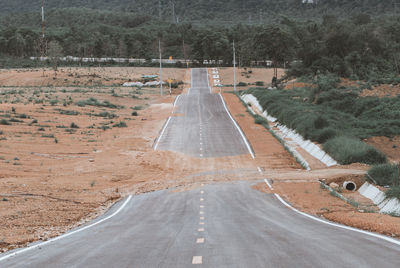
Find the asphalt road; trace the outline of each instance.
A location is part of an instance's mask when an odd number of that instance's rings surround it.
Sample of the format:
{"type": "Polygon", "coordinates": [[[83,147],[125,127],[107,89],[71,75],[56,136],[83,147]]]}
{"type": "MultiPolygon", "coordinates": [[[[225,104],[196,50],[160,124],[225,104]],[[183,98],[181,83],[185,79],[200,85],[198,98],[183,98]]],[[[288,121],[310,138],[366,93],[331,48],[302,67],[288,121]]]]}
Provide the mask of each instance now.
{"type": "Polygon", "coordinates": [[[176,104],[175,114],[170,118],[156,144],[156,150],[166,150],[184,153],[191,156],[200,158],[215,157],[232,156],[250,153],[251,149],[245,138],[241,133],[241,130],[234,123],[224,105],[224,102],[220,94],[211,94],[208,82],[208,74],[206,69],[192,69],[192,84],[188,94],[184,94],[178,97],[176,104]]]}
{"type": "MultiPolygon", "coordinates": [[[[316,222],[286,208],[273,195],[262,193],[250,188],[251,182],[235,182],[237,183],[207,185],[191,191],[179,192],[160,191],[133,197],[119,214],[104,222],[81,232],[2,261],[0,267],[191,267],[194,260],[201,261],[203,267],[400,267],[400,247],[382,240],[316,222]]],[[[113,213],[119,204],[104,217],[113,213]]]]}
{"type": "MultiPolygon", "coordinates": [[[[400,242],[391,242],[368,235],[323,223],[289,209],[272,194],[267,194],[254,190],[250,187],[257,182],[248,181],[207,185],[188,191],[161,191],[130,197],[117,204],[107,213],[95,221],[51,241],[36,243],[27,248],[0,255],[0,267],[179,267],[310,267],[400,267],[400,242]]],[[[181,123],[178,119],[164,129],[164,138],[160,140],[160,148],[180,151],[191,155],[207,157],[242,154],[246,153],[247,147],[242,137],[227,113],[223,113],[221,106],[212,94],[207,93],[204,80],[207,73],[203,70],[194,70],[194,85],[200,85],[192,88],[190,94],[182,97],[179,110],[188,112],[181,123]],[[195,136],[200,124],[196,120],[203,122],[204,136],[207,146],[201,147],[191,141],[199,139],[201,135],[195,136]],[[180,127],[183,134],[175,134],[185,140],[182,144],[173,135],[180,127]],[[227,141],[214,137],[217,133],[235,141],[227,141]],[[225,125],[221,128],[212,128],[218,122],[225,125]],[[192,125],[187,133],[185,122],[192,125]],[[227,150],[226,145],[234,147],[227,150]]]]}

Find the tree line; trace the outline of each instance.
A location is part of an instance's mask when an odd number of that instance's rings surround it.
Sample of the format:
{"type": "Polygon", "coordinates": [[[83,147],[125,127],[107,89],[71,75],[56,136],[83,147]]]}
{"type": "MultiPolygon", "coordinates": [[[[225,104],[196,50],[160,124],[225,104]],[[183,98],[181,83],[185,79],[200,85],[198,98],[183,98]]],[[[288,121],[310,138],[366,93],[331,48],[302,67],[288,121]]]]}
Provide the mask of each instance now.
{"type": "MultiPolygon", "coordinates": [[[[363,79],[372,74],[399,74],[400,65],[400,16],[389,16],[375,17],[365,14],[360,14],[347,19],[328,15],[319,20],[301,21],[282,16],[278,23],[257,25],[239,24],[231,26],[201,26],[188,23],[168,23],[159,21],[146,16],[129,16],[124,13],[86,9],[56,9],[49,13],[46,22],[46,39],[48,43],[56,44],[60,55],[83,57],[112,57],[149,59],[158,57],[158,40],[162,41],[163,55],[183,59],[191,59],[201,63],[205,60],[222,60],[225,65],[231,65],[233,57],[232,50],[232,41],[237,43],[237,58],[241,66],[249,66],[258,61],[272,60],[276,66],[290,65],[292,75],[315,74],[329,72],[345,77],[351,77],[363,79]]],[[[41,41],[40,18],[34,15],[25,14],[8,19],[0,18],[0,56],[5,57],[24,57],[41,55],[40,45],[41,41]]]]}

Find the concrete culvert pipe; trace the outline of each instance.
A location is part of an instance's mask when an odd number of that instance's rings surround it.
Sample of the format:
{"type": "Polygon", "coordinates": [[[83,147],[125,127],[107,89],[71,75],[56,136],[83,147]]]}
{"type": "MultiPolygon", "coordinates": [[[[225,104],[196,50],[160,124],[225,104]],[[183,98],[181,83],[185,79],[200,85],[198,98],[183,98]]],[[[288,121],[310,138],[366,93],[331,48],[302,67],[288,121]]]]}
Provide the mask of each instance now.
{"type": "Polygon", "coordinates": [[[343,188],[345,188],[347,190],[351,191],[355,191],[357,187],[357,185],[352,181],[345,181],[343,184],[343,188]]]}

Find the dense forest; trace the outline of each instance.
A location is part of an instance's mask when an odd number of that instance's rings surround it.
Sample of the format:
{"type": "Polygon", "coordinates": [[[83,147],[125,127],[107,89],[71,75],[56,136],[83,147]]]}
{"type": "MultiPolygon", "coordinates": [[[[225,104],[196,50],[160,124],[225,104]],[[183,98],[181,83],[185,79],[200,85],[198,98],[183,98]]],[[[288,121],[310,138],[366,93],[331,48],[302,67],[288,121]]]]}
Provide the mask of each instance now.
{"type": "MultiPolygon", "coordinates": [[[[158,13],[158,0],[146,1],[105,0],[93,1],[86,0],[66,1],[45,1],[51,8],[46,11],[46,39],[47,45],[46,56],[110,57],[139,58],[149,59],[158,57],[158,40],[161,39],[164,57],[185,58],[195,60],[201,63],[205,60],[222,60],[226,66],[232,63],[232,42],[236,41],[238,58],[241,65],[248,66],[258,61],[272,60],[276,66],[291,66],[290,73],[296,76],[330,72],[345,77],[362,79],[368,77],[393,76],[399,73],[400,63],[400,16],[391,14],[396,1],[346,1],[318,1],[314,4],[305,5],[300,1],[289,0],[283,1],[262,0],[244,1],[191,1],[175,0],[175,15],[184,14],[180,11],[183,5],[187,14],[194,12],[199,16],[203,14],[210,15],[209,23],[221,12],[234,18],[237,11],[256,9],[270,4],[270,12],[274,10],[278,13],[285,9],[291,12],[306,10],[317,13],[324,9],[327,14],[320,13],[318,18],[303,17],[301,21],[290,16],[276,15],[272,17],[274,22],[249,23],[238,19],[234,23],[201,25],[183,20],[179,22],[170,20],[171,15],[163,11],[161,20],[154,12],[158,13]],[[346,15],[350,10],[357,11],[352,15],[346,15]],[[89,8],[77,7],[81,5],[89,8]]],[[[40,1],[8,1],[0,0],[0,6],[4,15],[0,16],[0,65],[7,66],[10,61],[4,58],[21,58],[41,55],[41,30],[40,1]],[[31,12],[35,8],[40,12],[31,12]],[[11,14],[7,10],[15,12],[11,14]]],[[[161,1],[162,7],[167,6],[166,1],[161,1]]]]}
{"type": "MultiPolygon", "coordinates": [[[[253,24],[274,20],[281,15],[299,19],[321,17],[327,14],[342,15],[351,15],[359,13],[377,14],[390,13],[396,13],[396,9],[400,7],[400,0],[313,0],[314,4],[303,4],[304,0],[196,0],[120,0],[45,0],[47,8],[86,8],[104,10],[109,10],[132,13],[136,15],[159,17],[166,20],[188,22],[215,22],[236,23],[241,22],[253,24]]],[[[5,14],[9,13],[30,12],[40,9],[41,0],[30,1],[22,0],[0,0],[0,12],[5,14]]]]}

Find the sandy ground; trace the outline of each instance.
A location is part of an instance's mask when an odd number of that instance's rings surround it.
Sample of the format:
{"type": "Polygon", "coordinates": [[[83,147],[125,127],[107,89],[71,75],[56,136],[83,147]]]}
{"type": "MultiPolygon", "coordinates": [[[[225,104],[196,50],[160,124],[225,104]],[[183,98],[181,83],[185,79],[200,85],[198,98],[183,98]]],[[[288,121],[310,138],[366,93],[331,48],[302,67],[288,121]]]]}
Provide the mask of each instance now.
{"type": "MultiPolygon", "coordinates": [[[[116,86],[121,85],[126,82],[137,81],[142,81],[142,75],[159,75],[159,68],[120,67],[98,67],[72,68],[65,67],[58,69],[57,76],[54,75],[54,71],[51,69],[38,69],[22,69],[0,70],[0,86],[16,86],[20,87],[27,86],[110,86],[116,86]]],[[[182,81],[187,69],[167,68],[163,68],[163,80],[165,81],[169,79],[173,80],[182,81]]]]}
{"type": "MultiPolygon", "coordinates": [[[[256,82],[261,81],[266,85],[271,83],[273,76],[273,69],[271,68],[267,69],[263,68],[246,68],[248,69],[241,68],[237,68],[237,77],[236,79],[237,83],[244,82],[242,83],[250,84],[254,86],[256,82]]],[[[219,71],[221,79],[221,85],[233,85],[234,81],[234,75],[233,68],[229,67],[219,68],[219,71]]],[[[284,76],[284,69],[278,69],[278,77],[284,76]]],[[[245,89],[249,87],[247,86],[243,87],[239,87],[239,89],[245,89]]]]}
{"type": "MultiPolygon", "coordinates": [[[[172,96],[159,97],[157,88],[136,89],[105,86],[73,87],[73,83],[64,87],[38,87],[41,83],[39,78],[31,79],[41,72],[0,71],[0,76],[12,72],[22,76],[17,79],[1,80],[9,87],[23,85],[24,87],[1,88],[0,120],[5,119],[11,125],[0,125],[0,245],[1,251],[23,246],[32,241],[43,240],[56,236],[101,214],[114,202],[124,196],[169,188],[179,191],[191,189],[205,183],[234,180],[259,180],[266,177],[275,181],[296,180],[305,187],[321,178],[333,178],[365,173],[367,166],[357,165],[315,170],[311,172],[304,171],[267,130],[255,123],[235,94],[223,93],[230,111],[246,134],[256,154],[255,161],[248,155],[208,159],[192,158],[178,153],[154,151],[152,147],[165,121],[172,112],[172,104],[177,94],[189,88],[190,72],[183,69],[175,71],[176,79],[186,81],[184,87],[176,90],[172,96]],[[98,100],[95,106],[88,105],[81,107],[76,104],[90,98],[98,100]],[[258,172],[257,167],[262,168],[262,174],[258,172]],[[71,128],[72,123],[80,128],[71,128]],[[109,103],[117,105],[114,109],[109,103]],[[135,110],[139,115],[132,115],[135,110]]],[[[309,194],[303,194],[294,187],[283,188],[289,201],[302,203],[301,198],[308,198],[309,194]],[[300,199],[291,199],[292,194],[300,199]]],[[[140,68],[131,72],[141,76],[145,69],[140,68]]],[[[376,221],[382,217],[378,214],[367,214],[376,221]]],[[[155,68],[147,70],[145,74],[157,73],[155,68]]],[[[98,79],[107,80],[110,74],[106,73],[98,79]]],[[[352,225],[358,225],[361,219],[352,225]]]]}
{"type": "Polygon", "coordinates": [[[400,161],[400,136],[395,136],[390,138],[386,137],[372,137],[367,139],[366,142],[379,150],[387,155],[387,156],[391,162],[399,163],[400,161]]]}

